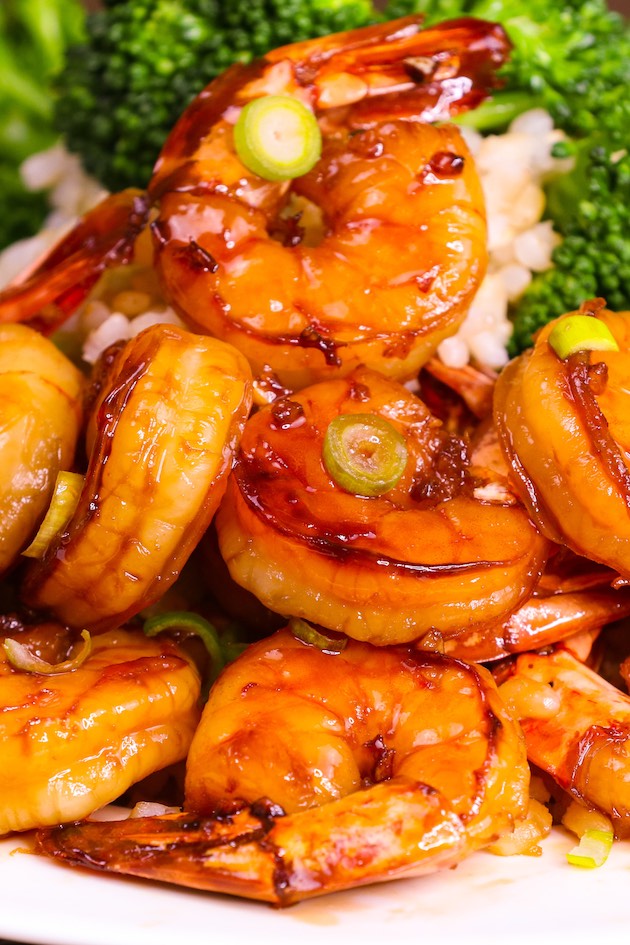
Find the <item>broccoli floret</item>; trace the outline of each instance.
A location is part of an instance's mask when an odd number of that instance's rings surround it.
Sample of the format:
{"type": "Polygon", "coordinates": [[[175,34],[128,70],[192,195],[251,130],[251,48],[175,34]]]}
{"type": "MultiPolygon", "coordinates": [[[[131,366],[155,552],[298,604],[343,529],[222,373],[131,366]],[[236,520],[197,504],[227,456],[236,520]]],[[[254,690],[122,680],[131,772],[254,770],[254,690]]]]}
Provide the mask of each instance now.
{"type": "Polygon", "coordinates": [[[25,193],[17,168],[22,160],[31,153],[49,147],[59,137],[52,124],[51,82],[53,74],[61,67],[66,46],[81,39],[84,13],[80,0],[1,0],[0,13],[0,248],[17,239],[30,235],[38,230],[46,212],[46,202],[43,196],[25,193]]]}
{"type": "Polygon", "coordinates": [[[87,43],[72,49],[58,83],[57,126],[65,135],[69,148],[80,155],[86,168],[108,188],[115,191],[131,185],[145,187],[164,140],[185,107],[207,83],[235,61],[247,62],[277,46],[333,32],[363,26],[376,17],[370,0],[230,0],[230,4],[219,0],[110,0],[104,10],[89,17],[87,43]]]}
{"type": "Polygon", "coordinates": [[[47,211],[47,203],[43,194],[27,192],[23,187],[17,168],[11,162],[0,160],[0,249],[18,240],[36,233],[40,227],[47,211]]]}
{"type": "Polygon", "coordinates": [[[551,319],[576,308],[587,298],[604,297],[612,310],[630,310],[630,154],[626,151],[615,151],[611,145],[595,144],[591,139],[580,143],[575,171],[554,180],[548,187],[548,212],[564,242],[552,253],[555,268],[537,275],[514,311],[514,332],[511,342],[512,354],[531,346],[533,334],[551,319]]]}

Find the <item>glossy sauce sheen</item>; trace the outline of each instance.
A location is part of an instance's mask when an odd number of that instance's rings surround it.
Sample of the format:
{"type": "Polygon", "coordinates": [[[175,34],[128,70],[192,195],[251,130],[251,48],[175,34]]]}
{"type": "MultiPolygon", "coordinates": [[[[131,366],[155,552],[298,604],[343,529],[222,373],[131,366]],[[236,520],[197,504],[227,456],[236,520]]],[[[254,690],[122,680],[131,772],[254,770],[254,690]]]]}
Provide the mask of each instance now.
{"type": "Polygon", "coordinates": [[[173,582],[211,520],[224,491],[236,442],[251,405],[251,373],[240,353],[219,341],[201,337],[171,326],[153,326],[134,338],[114,360],[95,409],[91,433],[91,459],[79,504],[64,534],[52,545],[42,563],[33,567],[27,577],[23,597],[35,609],[52,611],[60,620],[79,629],[102,630],[116,626],[160,597],[173,582]]]}
{"type": "MultiPolygon", "coordinates": [[[[154,771],[185,757],[198,720],[199,674],[182,652],[171,642],[149,640],[141,634],[118,629],[94,639],[92,654],[78,670],[53,677],[15,670],[8,664],[4,651],[0,649],[0,833],[81,819],[105,804],[111,803],[133,784],[154,771]]],[[[65,642],[68,636],[63,628],[57,628],[65,642]]],[[[49,636],[56,632],[50,624],[46,629],[49,636]]]]}
{"type": "Polygon", "coordinates": [[[232,68],[203,91],[184,114],[163,148],[149,192],[160,213],[152,225],[158,270],[169,299],[192,326],[232,343],[246,355],[256,375],[269,365],[288,388],[296,389],[316,380],[343,374],[364,362],[390,376],[411,376],[461,321],[485,271],[487,255],[483,197],[473,161],[457,128],[436,122],[480,103],[494,83],[494,72],[507,55],[509,44],[500,26],[467,18],[422,31],[418,16],[398,22],[279,49],[256,63],[232,68]],[[290,182],[265,182],[242,165],[232,143],[235,109],[267,93],[294,96],[311,108],[320,123],[323,141],[322,156],[310,172],[290,182]],[[317,240],[305,240],[298,213],[291,212],[290,195],[317,207],[324,221],[317,240]],[[355,90],[346,101],[343,88],[355,90]]]}
{"type": "Polygon", "coordinates": [[[499,475],[470,466],[465,443],[446,432],[422,403],[401,386],[363,368],[344,380],[327,382],[275,403],[249,419],[241,444],[236,469],[217,521],[221,551],[235,580],[254,592],[272,610],[296,616],[381,644],[416,639],[433,627],[447,633],[503,617],[527,594],[540,572],[547,548],[518,503],[492,504],[475,499],[475,488],[491,480],[507,484],[499,475]],[[329,422],[339,414],[371,412],[383,417],[405,436],[409,458],[404,474],[396,486],[381,497],[363,498],[346,492],[331,479],[322,462],[322,444],[329,422]],[[255,556],[264,548],[267,570],[258,569],[255,556]]]}
{"type": "Polygon", "coordinates": [[[549,346],[548,337],[556,322],[549,324],[539,334],[534,348],[509,364],[498,378],[495,397],[495,421],[507,459],[514,471],[514,483],[532,519],[549,538],[568,546],[576,553],[609,566],[626,578],[630,576],[630,473],[627,466],[630,453],[630,427],[627,421],[629,395],[627,386],[630,325],[629,313],[613,313],[598,307],[597,315],[608,327],[619,346],[619,351],[581,353],[563,362],[549,346]]]}
{"type": "Polygon", "coordinates": [[[456,865],[465,856],[505,832],[524,814],[529,776],[521,734],[498,697],[497,689],[487,671],[434,654],[416,653],[408,647],[381,649],[351,640],[342,654],[328,654],[304,644],[285,629],[254,645],[224,671],[212,691],[188,758],[185,807],[193,813],[112,824],[85,824],[40,834],[40,848],[69,862],[176,882],[203,889],[234,893],[283,905],[325,893],[399,876],[421,875],[456,865]]]}

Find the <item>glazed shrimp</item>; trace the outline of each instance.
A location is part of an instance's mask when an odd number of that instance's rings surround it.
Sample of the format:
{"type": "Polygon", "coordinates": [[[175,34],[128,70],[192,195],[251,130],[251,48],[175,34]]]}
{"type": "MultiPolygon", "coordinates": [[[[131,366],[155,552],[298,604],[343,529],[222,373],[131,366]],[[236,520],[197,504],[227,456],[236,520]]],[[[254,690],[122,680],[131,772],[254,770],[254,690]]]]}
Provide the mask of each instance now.
{"type": "Polygon", "coordinates": [[[84,487],[77,508],[65,531],[53,542],[42,562],[34,565],[25,583],[24,599],[32,609],[51,611],[69,626],[99,631],[115,627],[161,596],[172,583],[208,525],[223,494],[235,445],[251,405],[251,377],[246,360],[227,344],[170,326],[155,326],[142,332],[119,352],[96,412],[94,444],[84,487]]]}
{"type": "Polygon", "coordinates": [[[381,645],[417,640],[433,628],[449,637],[467,628],[496,624],[530,595],[545,562],[547,547],[501,475],[470,465],[464,441],[446,432],[422,402],[401,385],[367,369],[358,369],[347,378],[320,383],[262,409],[249,420],[239,450],[236,466],[216,521],[220,549],[234,580],[276,613],[299,617],[347,635],[381,645]],[[366,414],[387,420],[404,438],[408,457],[399,483],[381,496],[363,497],[341,487],[327,470],[322,457],[324,440],[332,420],[347,414],[366,414]]]}
{"type": "Polygon", "coordinates": [[[507,703],[521,721],[530,760],[552,776],[563,789],[585,805],[597,808],[612,820],[617,834],[623,836],[630,834],[630,698],[607,682],[565,650],[559,649],[547,655],[528,653],[517,658],[511,678],[499,689],[507,703]]]}
{"type": "Polygon", "coordinates": [[[582,305],[582,313],[592,314],[609,327],[619,346],[619,352],[579,352],[562,361],[549,345],[549,335],[557,321],[543,328],[533,349],[509,364],[500,376],[495,390],[495,418],[505,452],[514,474],[514,483],[533,520],[545,535],[572,548],[577,553],[607,565],[626,577],[630,577],[630,471],[627,464],[630,453],[630,401],[627,385],[630,345],[630,313],[615,314],[604,309],[600,299],[582,305]]]}
{"type": "Polygon", "coordinates": [[[365,363],[390,376],[411,376],[445,336],[456,331],[482,278],[486,265],[484,205],[473,161],[457,129],[428,123],[457,109],[452,102],[443,107],[455,82],[469,87],[484,54],[497,65],[507,49],[498,28],[463,20],[418,33],[417,19],[281,48],[253,67],[235,69],[204,91],[175,129],[160,158],[150,192],[160,200],[160,214],[154,226],[158,268],[169,297],[194,326],[233,343],[245,353],[257,374],[268,364],[291,389],[365,363]],[[232,149],[232,124],[239,109],[253,98],[270,93],[296,96],[313,109],[324,130],[323,156],[311,172],[289,184],[262,182],[243,167],[232,149]],[[307,245],[298,237],[285,246],[269,233],[290,191],[316,204],[325,216],[325,234],[316,246],[307,245]],[[424,56],[430,61],[417,74],[415,64],[424,56]]]}
{"type": "MultiPolygon", "coordinates": [[[[485,272],[486,234],[483,198],[473,161],[457,128],[436,122],[480,103],[494,83],[494,73],[507,56],[508,42],[501,27],[467,18],[420,31],[421,17],[407,19],[285,47],[248,66],[235,65],[203,91],[184,114],[165,145],[147,194],[158,215],[152,224],[157,269],[167,298],[194,328],[233,343],[246,355],[256,374],[270,366],[291,389],[366,363],[392,376],[411,376],[444,337],[456,331],[485,272]],[[323,131],[323,154],[311,172],[291,182],[271,182],[258,177],[241,163],[234,148],[233,128],[243,105],[269,93],[297,98],[315,113],[323,131]],[[323,216],[323,232],[311,246],[298,225],[284,219],[292,195],[316,205],[323,216]],[[284,227],[287,246],[277,237],[284,227]]],[[[55,301],[57,289],[38,294],[41,281],[51,280],[51,266],[21,291],[0,295],[0,319],[33,316],[42,300],[55,301]]],[[[148,209],[135,208],[133,232],[148,209]]],[[[91,262],[80,256],[78,270],[91,262]]]]}
{"type": "MultiPolygon", "coordinates": [[[[0,650],[0,834],[83,818],[120,796],[129,786],[154,771],[185,758],[199,715],[197,704],[201,685],[196,669],[171,641],[146,639],[142,634],[118,630],[94,638],[91,656],[75,671],[53,676],[15,670],[8,662],[4,650],[0,650]]],[[[45,627],[48,639],[58,633],[65,639],[65,628],[45,627]]]]}
{"type": "Polygon", "coordinates": [[[0,573],[7,570],[32,538],[50,502],[57,473],[72,467],[83,411],[83,380],[81,374],[54,345],[29,328],[19,325],[0,325],[0,454],[2,461],[2,479],[0,485],[0,573]]]}
{"type": "Polygon", "coordinates": [[[529,777],[521,734],[505,709],[487,671],[435,654],[419,654],[407,648],[381,650],[352,640],[341,653],[321,652],[284,630],[251,647],[223,673],[211,693],[187,762],[186,814],[104,825],[88,824],[53,830],[40,837],[39,850],[72,862],[287,905],[298,900],[359,885],[430,872],[453,865],[514,827],[526,810],[529,777]]]}
{"type": "Polygon", "coordinates": [[[471,661],[488,661],[549,646],[581,634],[597,633],[606,625],[630,615],[630,588],[615,589],[615,573],[574,557],[569,552],[569,562],[561,561],[558,570],[554,570],[555,560],[547,567],[530,598],[500,624],[479,629],[462,626],[461,631],[443,640],[444,653],[471,661]],[[574,569],[565,571],[566,565],[574,569]]]}

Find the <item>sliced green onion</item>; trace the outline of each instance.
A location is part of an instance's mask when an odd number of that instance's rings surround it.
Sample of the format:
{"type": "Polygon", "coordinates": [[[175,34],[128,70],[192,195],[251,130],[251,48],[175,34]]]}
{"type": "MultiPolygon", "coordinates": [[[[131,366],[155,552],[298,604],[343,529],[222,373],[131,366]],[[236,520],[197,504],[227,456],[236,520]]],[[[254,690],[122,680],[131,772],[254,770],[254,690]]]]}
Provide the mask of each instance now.
{"type": "Polygon", "coordinates": [[[594,868],[599,867],[605,863],[612,847],[614,836],[612,831],[592,830],[585,831],[580,840],[579,845],[573,848],[567,855],[568,864],[585,868],[594,868]]]}
{"type": "Polygon", "coordinates": [[[291,618],[288,626],[293,635],[306,644],[317,648],[327,653],[337,654],[343,651],[347,645],[348,641],[347,637],[340,635],[329,636],[302,619],[298,618],[291,618]]]}
{"type": "Polygon", "coordinates": [[[384,418],[371,414],[347,414],[336,417],[328,426],[323,445],[323,460],[328,473],[341,488],[356,495],[369,497],[382,495],[392,489],[403,475],[407,462],[408,454],[404,437],[384,418]]]}
{"type": "Polygon", "coordinates": [[[597,351],[619,351],[619,346],[607,325],[598,318],[588,315],[572,315],[557,322],[548,337],[549,344],[559,358],[563,360],[580,351],[592,350],[597,351]]]}
{"type": "Polygon", "coordinates": [[[248,169],[264,179],[272,181],[288,180],[305,175],[320,158],[322,141],[319,126],[315,117],[308,107],[298,100],[289,96],[269,95],[251,101],[242,110],[234,128],[234,143],[238,157],[248,169]]]}
{"type": "Polygon", "coordinates": [[[60,471],[57,476],[51,502],[43,521],[33,541],[21,554],[33,558],[42,558],[55,536],[63,531],[74,513],[84,484],[84,477],[80,474],[64,471],[60,471]]]}
{"type": "Polygon", "coordinates": [[[185,631],[194,634],[200,638],[204,644],[212,662],[212,674],[214,679],[219,675],[226,662],[220,639],[216,629],[211,623],[199,615],[188,611],[173,611],[156,615],[146,620],[143,626],[143,631],[147,637],[154,637],[163,632],[176,631],[185,631]]]}
{"type": "Polygon", "coordinates": [[[71,658],[59,663],[52,664],[31,653],[25,646],[14,639],[8,638],[4,640],[3,647],[8,661],[13,668],[27,672],[43,675],[56,675],[75,671],[86,661],[92,651],[92,642],[90,634],[86,629],[81,632],[83,644],[76,654],[71,658]]]}

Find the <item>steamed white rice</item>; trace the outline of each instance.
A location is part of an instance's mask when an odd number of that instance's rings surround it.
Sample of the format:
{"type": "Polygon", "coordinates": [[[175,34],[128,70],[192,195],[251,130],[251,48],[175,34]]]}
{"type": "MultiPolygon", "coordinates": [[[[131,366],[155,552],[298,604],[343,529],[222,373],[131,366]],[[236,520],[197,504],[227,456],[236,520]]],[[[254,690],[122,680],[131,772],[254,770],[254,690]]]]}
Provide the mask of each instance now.
{"type": "MultiPolygon", "coordinates": [[[[542,221],[545,207],[544,184],[549,177],[569,170],[570,162],[552,158],[552,146],[564,137],[562,132],[554,128],[550,115],[539,108],[520,115],[504,134],[484,137],[469,129],[462,130],[477,165],[485,197],[488,223],[489,270],[458,333],[440,344],[437,354],[450,367],[463,367],[471,361],[499,370],[508,360],[507,347],[512,329],[508,317],[508,305],[522,296],[534,274],[552,266],[551,254],[560,241],[549,221],[542,221]]],[[[106,195],[99,185],[85,174],[78,159],[59,145],[27,159],[20,170],[27,189],[48,191],[51,212],[40,234],[15,244],[0,254],[0,287],[7,284],[33,263],[74,224],[76,220],[106,195]]],[[[174,310],[160,296],[153,278],[131,266],[123,285],[112,287],[106,280],[62,331],[61,345],[75,349],[78,338],[82,360],[93,365],[104,349],[117,340],[128,339],[155,322],[181,324],[174,310]]]]}

